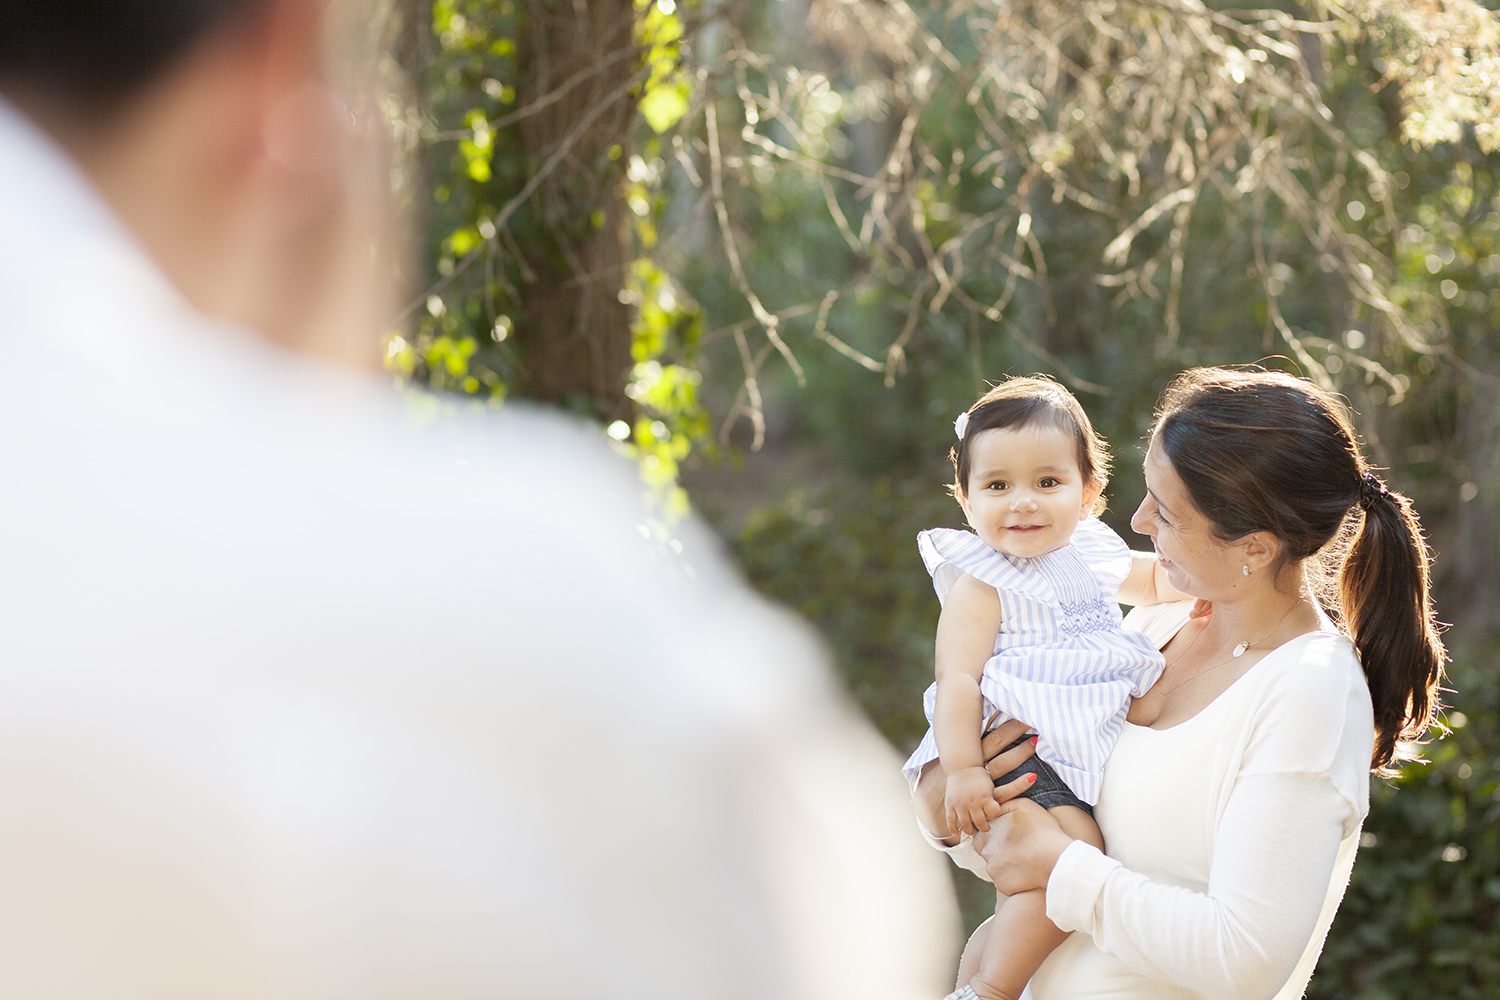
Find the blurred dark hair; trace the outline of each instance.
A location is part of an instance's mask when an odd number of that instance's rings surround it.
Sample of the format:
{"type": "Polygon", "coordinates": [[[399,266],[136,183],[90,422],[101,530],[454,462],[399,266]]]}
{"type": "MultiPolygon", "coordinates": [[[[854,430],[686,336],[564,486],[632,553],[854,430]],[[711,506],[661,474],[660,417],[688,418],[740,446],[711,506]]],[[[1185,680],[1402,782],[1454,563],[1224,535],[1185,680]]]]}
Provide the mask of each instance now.
{"type": "Polygon", "coordinates": [[[955,493],[967,493],[970,470],[970,441],[983,430],[1040,425],[1054,427],[1073,437],[1076,443],[1078,464],[1085,483],[1097,483],[1100,490],[1092,511],[1096,516],[1106,508],[1103,490],[1108,480],[1111,459],[1106,443],[1094,430],[1086,413],[1076,399],[1065,387],[1045,376],[1008,378],[996,385],[970,407],[964,434],[949,452],[956,476],[952,489],[955,493]]]}
{"type": "Polygon", "coordinates": [[[208,36],[262,12],[269,0],[72,0],[64,5],[51,0],[0,0],[0,90],[36,95],[78,117],[97,118],[124,105],[208,36]]]}
{"type": "Polygon", "coordinates": [[[1337,587],[1324,587],[1318,597],[1356,645],[1372,696],[1376,730],[1372,768],[1387,774],[1394,761],[1411,755],[1400,744],[1422,738],[1440,707],[1437,689],[1446,657],[1429,598],[1429,552],[1409,499],[1388,490],[1367,466],[1345,408],[1330,394],[1307,381],[1283,373],[1257,370],[1195,369],[1180,374],[1163,394],[1152,436],[1183,481],[1195,506],[1206,516],[1218,536],[1228,542],[1263,529],[1283,542],[1282,560],[1337,563],[1337,587]]]}

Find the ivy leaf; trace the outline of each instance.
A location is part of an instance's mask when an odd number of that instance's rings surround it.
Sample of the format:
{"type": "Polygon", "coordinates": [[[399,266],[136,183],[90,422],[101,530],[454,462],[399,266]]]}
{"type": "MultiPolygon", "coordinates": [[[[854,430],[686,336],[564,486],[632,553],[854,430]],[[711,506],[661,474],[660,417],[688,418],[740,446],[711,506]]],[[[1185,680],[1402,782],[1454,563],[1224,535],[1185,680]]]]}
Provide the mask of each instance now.
{"type": "Polygon", "coordinates": [[[685,80],[679,78],[650,88],[639,103],[639,111],[651,128],[659,135],[673,127],[686,114],[689,104],[690,84],[685,80]]]}

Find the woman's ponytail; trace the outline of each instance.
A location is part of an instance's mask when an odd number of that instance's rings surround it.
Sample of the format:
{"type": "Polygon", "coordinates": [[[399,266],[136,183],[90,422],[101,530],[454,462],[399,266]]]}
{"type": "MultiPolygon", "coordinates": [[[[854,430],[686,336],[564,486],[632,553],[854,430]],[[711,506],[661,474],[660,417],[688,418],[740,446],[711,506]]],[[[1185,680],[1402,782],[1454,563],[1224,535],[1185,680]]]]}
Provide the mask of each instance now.
{"type": "Polygon", "coordinates": [[[1438,687],[1446,657],[1430,601],[1429,552],[1416,515],[1407,497],[1389,491],[1372,473],[1364,473],[1359,506],[1364,509],[1363,524],[1348,550],[1338,578],[1344,625],[1358,651],[1372,696],[1376,737],[1371,767],[1382,773],[1391,773],[1391,764],[1410,755],[1401,745],[1420,741],[1439,709],[1438,687]]]}

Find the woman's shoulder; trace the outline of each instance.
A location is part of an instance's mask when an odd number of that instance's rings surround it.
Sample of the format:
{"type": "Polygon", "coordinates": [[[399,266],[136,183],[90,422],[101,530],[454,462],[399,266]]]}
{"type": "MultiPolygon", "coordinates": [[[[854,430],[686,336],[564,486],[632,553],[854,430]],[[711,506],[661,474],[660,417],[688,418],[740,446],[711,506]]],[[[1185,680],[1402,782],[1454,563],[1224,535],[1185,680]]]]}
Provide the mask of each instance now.
{"type": "Polygon", "coordinates": [[[1357,653],[1351,641],[1336,629],[1329,627],[1297,636],[1270,652],[1258,666],[1264,675],[1264,686],[1271,689],[1282,690],[1304,697],[1316,697],[1320,691],[1334,697],[1352,687],[1369,693],[1357,653]]]}
{"type": "Polygon", "coordinates": [[[1243,680],[1250,680],[1247,704],[1253,731],[1247,755],[1253,771],[1327,772],[1352,800],[1362,803],[1374,737],[1373,712],[1368,687],[1354,647],[1347,637],[1331,629],[1302,634],[1268,654],[1243,680]]]}
{"type": "Polygon", "coordinates": [[[1330,714],[1341,714],[1352,704],[1364,703],[1368,712],[1369,698],[1368,687],[1356,651],[1347,637],[1331,628],[1303,634],[1270,651],[1261,661],[1252,666],[1237,686],[1243,687],[1255,713],[1293,718],[1303,722],[1326,724],[1330,714]]]}
{"type": "Polygon", "coordinates": [[[1156,649],[1161,650],[1191,618],[1194,602],[1189,600],[1145,605],[1136,605],[1123,617],[1122,628],[1143,633],[1156,649]]]}

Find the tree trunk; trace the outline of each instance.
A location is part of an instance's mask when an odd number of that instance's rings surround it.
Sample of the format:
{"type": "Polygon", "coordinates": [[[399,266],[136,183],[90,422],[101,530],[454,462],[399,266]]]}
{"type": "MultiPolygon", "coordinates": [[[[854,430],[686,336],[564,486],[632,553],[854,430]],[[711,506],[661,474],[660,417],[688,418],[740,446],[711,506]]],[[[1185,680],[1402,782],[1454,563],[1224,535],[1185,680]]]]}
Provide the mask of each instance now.
{"type": "Polygon", "coordinates": [[[594,70],[548,107],[518,124],[530,170],[540,170],[565,143],[570,147],[536,193],[520,250],[534,276],[520,289],[524,318],[516,329],[520,361],[516,394],[564,406],[607,420],[629,417],[633,408],[624,393],[631,365],[631,314],[621,296],[631,255],[630,219],[621,194],[635,120],[636,95],[629,92],[629,80],[640,64],[637,56],[620,54],[633,46],[634,12],[632,0],[532,0],[525,5],[524,25],[518,44],[518,107],[524,107],[594,70]]]}

